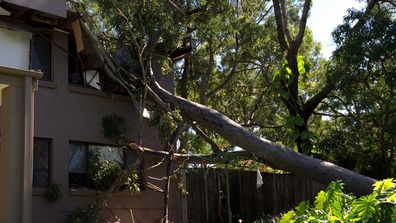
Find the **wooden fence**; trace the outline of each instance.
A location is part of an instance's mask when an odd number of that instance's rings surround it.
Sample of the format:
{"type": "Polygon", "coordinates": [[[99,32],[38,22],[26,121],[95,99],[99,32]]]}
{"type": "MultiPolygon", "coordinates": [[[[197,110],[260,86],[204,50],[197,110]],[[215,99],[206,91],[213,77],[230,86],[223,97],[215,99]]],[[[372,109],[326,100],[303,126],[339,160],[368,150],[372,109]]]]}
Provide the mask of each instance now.
{"type": "MultiPolygon", "coordinates": [[[[291,174],[276,174],[262,173],[263,180],[263,184],[258,190],[256,187],[256,172],[248,171],[228,170],[229,176],[230,202],[233,222],[238,222],[237,219],[243,219],[243,222],[253,222],[261,217],[265,214],[274,215],[287,211],[295,206],[300,202],[306,200],[312,200],[319,191],[324,189],[325,186],[314,181],[291,174]]],[[[227,195],[226,177],[224,169],[203,168],[198,169],[192,169],[187,172],[186,177],[188,218],[188,222],[194,223],[209,222],[227,222],[227,198],[222,195],[227,195]]]]}

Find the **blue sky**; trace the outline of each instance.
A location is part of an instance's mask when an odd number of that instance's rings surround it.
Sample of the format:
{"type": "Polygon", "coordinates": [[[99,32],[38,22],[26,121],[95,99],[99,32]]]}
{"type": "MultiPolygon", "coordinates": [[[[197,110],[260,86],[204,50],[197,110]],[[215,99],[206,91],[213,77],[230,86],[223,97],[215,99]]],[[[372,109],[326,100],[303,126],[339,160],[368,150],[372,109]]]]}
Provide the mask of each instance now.
{"type": "Polygon", "coordinates": [[[331,33],[338,25],[342,23],[344,14],[346,16],[347,9],[352,7],[357,8],[361,8],[365,4],[360,3],[356,0],[312,0],[313,4],[311,10],[311,12],[307,25],[312,29],[314,38],[317,41],[321,42],[322,48],[322,55],[327,58],[329,58],[335,48],[335,45],[332,39],[331,33]]]}

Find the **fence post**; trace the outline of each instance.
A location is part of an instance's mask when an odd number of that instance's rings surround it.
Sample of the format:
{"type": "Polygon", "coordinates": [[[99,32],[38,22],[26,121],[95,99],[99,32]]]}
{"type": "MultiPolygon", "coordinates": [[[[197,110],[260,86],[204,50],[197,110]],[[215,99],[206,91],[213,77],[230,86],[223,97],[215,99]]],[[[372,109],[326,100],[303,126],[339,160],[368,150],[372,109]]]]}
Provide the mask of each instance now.
{"type": "Polygon", "coordinates": [[[204,184],[205,200],[205,207],[206,221],[209,222],[209,208],[208,193],[207,176],[209,170],[210,169],[206,167],[206,164],[204,167],[204,184]]]}
{"type": "Polygon", "coordinates": [[[227,202],[228,218],[228,223],[232,223],[232,213],[231,209],[230,192],[229,179],[228,168],[228,164],[226,161],[225,166],[226,183],[227,197],[227,202]]]}

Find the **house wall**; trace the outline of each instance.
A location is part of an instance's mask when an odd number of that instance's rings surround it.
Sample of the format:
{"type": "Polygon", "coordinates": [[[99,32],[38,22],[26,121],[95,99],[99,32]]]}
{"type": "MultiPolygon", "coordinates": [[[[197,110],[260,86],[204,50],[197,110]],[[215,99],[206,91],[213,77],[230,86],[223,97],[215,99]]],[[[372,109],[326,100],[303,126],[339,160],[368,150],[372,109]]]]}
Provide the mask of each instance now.
{"type": "Polygon", "coordinates": [[[33,9],[44,12],[54,15],[62,17],[66,17],[66,0],[4,0],[4,1],[28,8],[33,9]]]}
{"type": "MultiPolygon", "coordinates": [[[[138,128],[138,113],[127,96],[111,95],[91,89],[68,85],[68,56],[66,52],[68,39],[67,33],[53,32],[53,41],[58,47],[52,46],[52,53],[53,60],[52,69],[53,81],[40,81],[35,100],[35,137],[52,138],[52,148],[51,159],[52,163],[50,179],[52,183],[59,184],[64,197],[55,203],[47,202],[44,189],[35,188],[33,192],[33,223],[58,222],[64,221],[74,206],[94,200],[93,192],[79,191],[71,191],[68,186],[68,145],[70,140],[102,144],[112,144],[109,140],[103,137],[101,122],[103,116],[115,113],[123,117],[130,128],[130,138],[137,140],[138,128]]],[[[112,197],[109,202],[109,208],[126,221],[130,222],[130,210],[132,210],[137,220],[150,223],[159,222],[163,213],[163,194],[146,190],[138,194],[132,195],[120,193],[112,197]]],[[[154,148],[161,148],[157,130],[149,125],[149,121],[145,119],[143,127],[143,146],[154,148]]],[[[176,222],[181,222],[179,194],[176,184],[172,184],[170,204],[171,210],[171,218],[176,222]]],[[[157,168],[145,172],[145,176],[163,177],[166,167],[163,165],[157,168]]],[[[146,168],[160,162],[159,158],[146,156],[143,164],[146,168]]],[[[170,76],[163,80],[170,88],[174,87],[170,76]]],[[[163,184],[157,182],[153,183],[163,188],[163,184]]]]}

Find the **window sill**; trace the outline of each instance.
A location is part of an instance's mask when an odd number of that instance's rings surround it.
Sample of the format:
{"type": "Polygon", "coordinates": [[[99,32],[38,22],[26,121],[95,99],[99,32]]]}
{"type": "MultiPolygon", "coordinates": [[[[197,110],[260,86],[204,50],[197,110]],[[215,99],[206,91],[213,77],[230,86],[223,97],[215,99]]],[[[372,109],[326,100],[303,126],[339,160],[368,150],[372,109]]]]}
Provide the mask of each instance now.
{"type": "Polygon", "coordinates": [[[71,92],[90,95],[101,97],[118,100],[124,100],[126,101],[130,100],[128,96],[121,95],[109,93],[101,91],[95,89],[89,88],[82,86],[73,85],[69,84],[69,91],[71,92]]]}
{"type": "Polygon", "coordinates": [[[46,188],[33,188],[32,195],[35,196],[39,196],[46,195],[46,188]]]}
{"type": "MultiPolygon", "coordinates": [[[[105,193],[107,192],[98,191],[87,189],[70,189],[69,187],[69,195],[72,196],[85,196],[100,195],[105,193]]],[[[124,191],[120,191],[113,193],[112,196],[143,196],[144,192],[145,191],[137,192],[132,192],[132,193],[124,191]]]]}
{"type": "Polygon", "coordinates": [[[86,196],[97,195],[100,193],[96,191],[95,190],[85,189],[75,189],[69,188],[69,195],[76,196],[86,196]]]}
{"type": "Polygon", "coordinates": [[[47,88],[51,89],[55,89],[57,87],[56,82],[48,80],[39,80],[38,83],[39,87],[47,88]]]}

